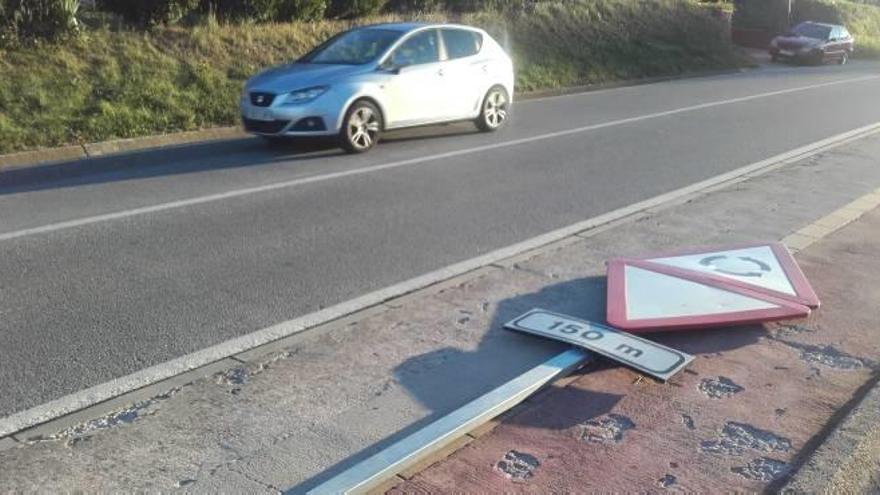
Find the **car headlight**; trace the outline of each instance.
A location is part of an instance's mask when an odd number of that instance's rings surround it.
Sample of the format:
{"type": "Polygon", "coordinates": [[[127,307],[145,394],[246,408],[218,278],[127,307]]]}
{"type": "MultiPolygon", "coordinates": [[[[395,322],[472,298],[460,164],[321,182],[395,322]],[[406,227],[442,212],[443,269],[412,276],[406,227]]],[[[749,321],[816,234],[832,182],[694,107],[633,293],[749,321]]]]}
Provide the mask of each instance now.
{"type": "Polygon", "coordinates": [[[312,101],[327,91],[328,87],[324,86],[320,86],[294,91],[287,95],[283,103],[286,104],[300,104],[312,101]]]}

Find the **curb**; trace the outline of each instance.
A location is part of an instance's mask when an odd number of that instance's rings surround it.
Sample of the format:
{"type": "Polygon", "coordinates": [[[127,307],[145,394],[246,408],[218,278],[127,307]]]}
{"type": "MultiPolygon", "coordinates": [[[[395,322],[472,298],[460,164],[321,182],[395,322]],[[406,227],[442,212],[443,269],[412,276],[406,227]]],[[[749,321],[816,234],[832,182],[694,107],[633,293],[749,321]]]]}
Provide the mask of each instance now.
{"type": "MultiPolygon", "coordinates": [[[[0,174],[7,171],[75,161],[87,161],[95,158],[140,151],[153,150],[170,147],[205,143],[250,137],[239,125],[165,134],[112,140],[100,142],[40,149],[0,155],[0,174]]],[[[736,68],[710,71],[692,72],[668,76],[660,76],[562,88],[529,92],[517,96],[521,100],[530,100],[550,97],[584,93],[670,81],[706,77],[745,72],[750,69],[736,68]]]]}
{"type": "Polygon", "coordinates": [[[759,67],[757,65],[750,67],[712,70],[694,72],[687,72],[675,75],[647,77],[643,78],[568,87],[533,91],[520,95],[518,100],[529,100],[582,93],[586,93],[628,87],[632,87],[663,82],[719,76],[747,72],[759,67]]]}
{"type": "Polygon", "coordinates": [[[866,385],[856,397],[863,396],[854,406],[843,420],[837,425],[778,492],[785,494],[816,493],[875,493],[880,490],[880,374],[875,374],[874,379],[866,385]]]}
{"type": "Polygon", "coordinates": [[[0,156],[0,173],[13,170],[17,170],[59,163],[89,160],[109,155],[205,143],[241,138],[249,136],[239,126],[230,126],[160,135],[121,139],[78,145],[72,145],[19,152],[0,156]]]}

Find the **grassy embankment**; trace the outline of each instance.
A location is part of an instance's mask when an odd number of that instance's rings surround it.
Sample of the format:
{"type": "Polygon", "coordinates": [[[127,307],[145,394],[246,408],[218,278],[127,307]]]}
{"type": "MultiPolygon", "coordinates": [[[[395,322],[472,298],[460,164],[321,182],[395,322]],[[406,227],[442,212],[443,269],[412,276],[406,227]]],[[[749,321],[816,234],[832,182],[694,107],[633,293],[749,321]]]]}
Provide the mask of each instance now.
{"type": "MultiPolygon", "coordinates": [[[[293,59],[326,37],[353,24],[344,20],[306,23],[159,28],[150,32],[94,30],[66,42],[17,48],[0,53],[0,153],[43,147],[188,130],[237,123],[237,101],[243,81],[261,68],[293,59]]],[[[462,15],[455,21],[484,27],[512,49],[517,67],[518,91],[524,91],[730,67],[744,63],[726,38],[722,22],[710,11],[686,0],[582,0],[578,2],[542,3],[530,13],[479,13],[462,15]]],[[[361,23],[394,20],[394,16],[357,20],[361,23]]],[[[424,20],[442,20],[440,13],[420,16],[424,20]]]]}

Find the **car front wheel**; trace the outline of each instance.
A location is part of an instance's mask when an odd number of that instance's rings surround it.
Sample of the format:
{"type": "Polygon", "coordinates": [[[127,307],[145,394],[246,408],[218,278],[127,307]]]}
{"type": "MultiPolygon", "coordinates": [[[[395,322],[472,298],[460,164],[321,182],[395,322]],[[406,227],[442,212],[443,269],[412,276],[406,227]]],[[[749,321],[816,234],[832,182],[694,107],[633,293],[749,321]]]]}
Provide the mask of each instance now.
{"type": "Polygon", "coordinates": [[[481,131],[488,132],[496,131],[505,125],[508,119],[510,110],[510,99],[505,89],[500,86],[494,86],[489,90],[484,98],[480,113],[475,122],[476,125],[481,131]]]}
{"type": "Polygon", "coordinates": [[[362,153],[371,150],[379,140],[383,126],[381,113],[375,105],[368,101],[361,100],[354,103],[348,110],[343,121],[343,125],[339,136],[340,146],[349,153],[362,153]]]}
{"type": "Polygon", "coordinates": [[[844,51],[839,61],[840,66],[841,65],[845,65],[848,61],[849,56],[848,52],[844,51]]]}

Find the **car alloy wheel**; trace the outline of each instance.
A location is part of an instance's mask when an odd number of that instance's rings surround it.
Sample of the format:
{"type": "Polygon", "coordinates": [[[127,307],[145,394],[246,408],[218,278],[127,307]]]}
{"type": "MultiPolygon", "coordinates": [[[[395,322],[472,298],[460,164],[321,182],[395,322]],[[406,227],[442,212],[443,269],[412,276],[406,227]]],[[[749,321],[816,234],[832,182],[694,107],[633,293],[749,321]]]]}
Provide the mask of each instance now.
{"type": "Polygon", "coordinates": [[[379,140],[382,128],[382,119],[381,114],[376,106],[366,101],[359,101],[352,105],[346,115],[343,128],[340,133],[342,148],[351,153],[361,153],[370,150],[379,140]]]}
{"type": "Polygon", "coordinates": [[[840,65],[844,65],[847,64],[848,60],[848,53],[846,52],[844,52],[840,59],[839,63],[840,65]]]}
{"type": "Polygon", "coordinates": [[[506,90],[499,85],[490,89],[485,98],[482,106],[481,113],[476,123],[481,130],[488,132],[494,131],[501,128],[506,122],[509,116],[509,99],[506,90]]]}

